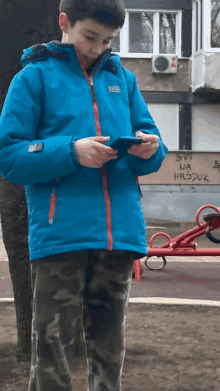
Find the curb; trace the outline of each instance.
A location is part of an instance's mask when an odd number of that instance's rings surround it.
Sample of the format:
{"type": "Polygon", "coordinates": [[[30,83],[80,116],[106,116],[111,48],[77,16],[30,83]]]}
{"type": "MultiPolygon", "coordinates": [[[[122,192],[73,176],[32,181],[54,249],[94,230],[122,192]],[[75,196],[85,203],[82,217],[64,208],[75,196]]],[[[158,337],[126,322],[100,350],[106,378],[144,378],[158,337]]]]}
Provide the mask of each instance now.
{"type": "Polygon", "coordinates": [[[178,229],[183,229],[188,230],[195,227],[197,224],[195,217],[193,220],[170,220],[156,219],[146,218],[145,216],[145,221],[147,229],[154,228],[164,228],[164,226],[166,230],[167,228],[178,229]]]}
{"type": "Polygon", "coordinates": [[[219,306],[220,308],[220,301],[205,300],[191,299],[179,299],[173,298],[153,297],[155,298],[149,297],[150,298],[142,297],[139,297],[135,298],[131,298],[129,299],[129,303],[135,303],[154,304],[160,304],[179,305],[194,305],[215,306],[219,306]]]}
{"type": "Polygon", "coordinates": [[[0,302],[14,302],[14,298],[0,298],[0,302]]]}
{"type": "MultiPolygon", "coordinates": [[[[188,305],[211,306],[220,307],[220,301],[207,300],[189,299],[179,299],[173,298],[153,297],[155,298],[150,297],[146,298],[147,297],[138,297],[134,298],[129,298],[129,303],[133,303],[154,304],[158,304],[179,305],[188,305]]],[[[14,298],[0,298],[0,302],[6,302],[11,303],[9,302],[14,302],[14,298]]]]}

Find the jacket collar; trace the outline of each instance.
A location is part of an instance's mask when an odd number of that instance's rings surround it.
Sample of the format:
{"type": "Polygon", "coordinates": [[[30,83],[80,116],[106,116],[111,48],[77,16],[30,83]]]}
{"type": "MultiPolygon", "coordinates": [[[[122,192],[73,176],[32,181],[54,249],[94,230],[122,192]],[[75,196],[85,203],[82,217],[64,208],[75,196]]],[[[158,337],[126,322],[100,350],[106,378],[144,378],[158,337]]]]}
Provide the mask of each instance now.
{"type": "MultiPolygon", "coordinates": [[[[80,64],[78,58],[74,44],[64,43],[57,41],[54,41],[50,42],[56,50],[60,50],[68,54],[68,59],[71,61],[75,60],[76,62],[79,67],[77,65],[76,71],[77,70],[78,72],[80,67],[80,74],[82,71],[82,69],[80,64]]],[[[95,73],[100,67],[103,68],[109,61],[112,49],[108,48],[102,55],[102,56],[98,58],[95,62],[89,69],[88,73],[95,73]]]]}
{"type": "MultiPolygon", "coordinates": [[[[38,44],[24,50],[21,60],[23,67],[34,61],[45,60],[49,57],[53,57],[63,61],[67,61],[69,64],[74,63],[74,72],[80,76],[84,76],[82,68],[77,57],[76,49],[73,44],[67,43],[63,43],[55,40],[48,43],[38,44]]],[[[108,48],[102,55],[89,69],[90,72],[95,73],[101,69],[105,69],[113,73],[117,73],[117,66],[120,65],[120,56],[111,53],[112,49],[108,48]]]]}

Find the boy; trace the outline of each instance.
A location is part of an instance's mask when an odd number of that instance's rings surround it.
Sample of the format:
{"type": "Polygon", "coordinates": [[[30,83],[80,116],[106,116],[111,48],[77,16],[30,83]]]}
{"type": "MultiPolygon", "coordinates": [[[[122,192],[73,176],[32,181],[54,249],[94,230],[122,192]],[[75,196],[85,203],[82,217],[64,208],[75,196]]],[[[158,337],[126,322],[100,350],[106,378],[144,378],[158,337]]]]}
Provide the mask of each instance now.
{"type": "Polygon", "coordinates": [[[134,260],[146,255],[145,225],[140,202],[140,190],[136,177],[154,172],[159,169],[167,151],[138,89],[134,75],[120,65],[120,58],[109,50],[110,41],[124,22],[125,12],[122,0],[61,0],[59,22],[63,35],[62,42],[55,41],[25,49],[22,58],[23,69],[15,76],[10,86],[0,119],[0,174],[9,180],[25,186],[29,217],[29,236],[30,260],[35,270],[32,335],[32,358],[29,391],[72,391],[71,374],[71,353],[78,308],[83,303],[84,332],[89,370],[88,381],[88,391],[121,391],[121,376],[125,351],[124,336],[125,318],[134,260]],[[122,136],[140,136],[143,144],[131,146],[124,157],[119,158],[117,150],[110,147],[111,142],[122,136]]]}

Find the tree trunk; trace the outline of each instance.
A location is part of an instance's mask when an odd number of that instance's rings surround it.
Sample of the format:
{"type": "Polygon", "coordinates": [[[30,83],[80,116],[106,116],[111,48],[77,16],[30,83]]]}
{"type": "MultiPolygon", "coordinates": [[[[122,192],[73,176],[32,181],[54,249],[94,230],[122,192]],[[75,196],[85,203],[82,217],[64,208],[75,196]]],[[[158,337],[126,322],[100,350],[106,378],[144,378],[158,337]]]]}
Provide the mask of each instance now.
{"type": "Polygon", "coordinates": [[[23,187],[14,184],[0,177],[1,213],[2,232],[3,240],[8,257],[10,271],[14,294],[17,323],[17,331],[18,339],[17,352],[16,357],[21,360],[26,360],[30,359],[31,345],[31,330],[32,308],[32,295],[29,260],[28,239],[28,227],[27,208],[24,189],[23,187]]]}

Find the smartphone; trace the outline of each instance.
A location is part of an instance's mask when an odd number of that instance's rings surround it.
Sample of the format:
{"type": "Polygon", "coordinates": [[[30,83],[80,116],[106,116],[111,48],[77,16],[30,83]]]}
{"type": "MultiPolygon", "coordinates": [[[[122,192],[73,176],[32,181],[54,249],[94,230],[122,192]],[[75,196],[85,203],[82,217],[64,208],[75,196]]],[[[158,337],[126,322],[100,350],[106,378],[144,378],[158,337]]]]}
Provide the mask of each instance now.
{"type": "Polygon", "coordinates": [[[137,137],[120,137],[110,144],[110,148],[111,147],[118,150],[118,158],[121,158],[127,155],[127,150],[131,145],[136,144],[140,144],[142,143],[142,139],[137,137]]]}

